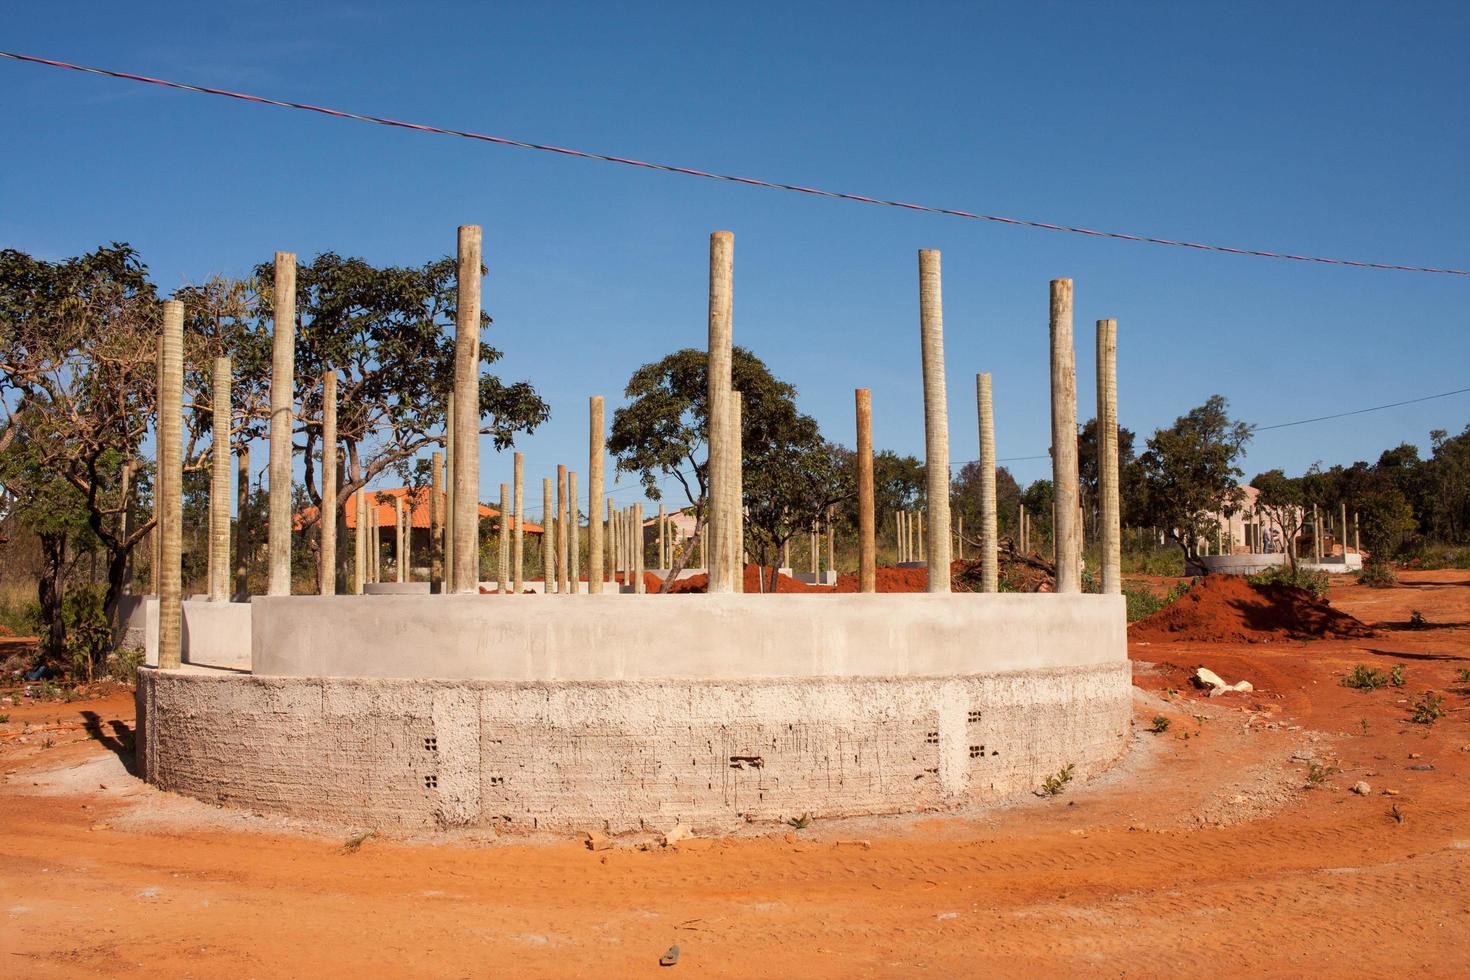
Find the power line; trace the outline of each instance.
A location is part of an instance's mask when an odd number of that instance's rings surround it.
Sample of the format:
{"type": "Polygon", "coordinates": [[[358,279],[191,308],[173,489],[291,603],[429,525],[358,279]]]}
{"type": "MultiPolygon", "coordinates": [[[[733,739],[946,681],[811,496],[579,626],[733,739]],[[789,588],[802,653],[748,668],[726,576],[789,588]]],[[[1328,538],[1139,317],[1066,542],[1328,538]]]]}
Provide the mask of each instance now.
{"type": "Polygon", "coordinates": [[[1353,416],[1389,409],[1470,392],[1470,386],[1452,391],[1420,397],[1378,406],[1324,416],[1268,425],[1251,427],[1253,432],[1260,432],[1353,416]]]}
{"type": "Polygon", "coordinates": [[[1321,257],[1183,241],[1112,231],[1106,231],[866,196],[652,162],[462,130],[456,130],[265,97],[54,60],[0,50],[0,57],[23,62],[265,105],[312,112],[338,118],[439,135],[444,135],[573,157],[776,190],[782,190],[838,200],[1023,227],[1201,251],[1370,269],[1469,276],[1470,270],[1416,266],[1321,257]]]}

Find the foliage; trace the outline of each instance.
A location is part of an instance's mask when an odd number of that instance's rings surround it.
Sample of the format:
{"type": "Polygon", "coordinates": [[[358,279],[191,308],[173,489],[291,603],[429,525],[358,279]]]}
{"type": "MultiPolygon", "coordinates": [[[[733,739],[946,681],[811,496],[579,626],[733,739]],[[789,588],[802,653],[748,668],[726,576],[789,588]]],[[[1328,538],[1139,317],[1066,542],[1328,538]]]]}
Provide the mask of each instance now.
{"type": "Polygon", "coordinates": [[[1445,715],[1444,698],[1427,691],[1410,707],[1410,720],[1414,723],[1426,725],[1432,725],[1436,720],[1445,715]]]}
{"type": "Polygon", "coordinates": [[[1416,609],[1411,611],[1408,627],[1414,630],[1423,630],[1433,628],[1423,615],[1421,611],[1416,609]]]}
{"type": "Polygon", "coordinates": [[[1258,491],[1256,507],[1267,520],[1274,525],[1286,547],[1291,573],[1297,573],[1297,539],[1305,522],[1308,502],[1308,481],[1303,478],[1290,478],[1280,469],[1273,469],[1257,475],[1249,484],[1258,491]]]}
{"type": "Polygon", "coordinates": [[[1123,548],[1122,555],[1122,573],[1178,577],[1184,575],[1184,567],[1180,553],[1176,547],[1149,546],[1142,548],[1123,548]]]}
{"type": "Polygon", "coordinates": [[[1389,677],[1390,685],[1394,687],[1403,687],[1405,684],[1405,664],[1396,664],[1391,669],[1389,677]]]}
{"type": "Polygon", "coordinates": [[[1330,589],[1330,573],[1320,570],[1276,566],[1248,576],[1248,580],[1252,585],[1263,586],[1276,584],[1296,587],[1309,592],[1318,598],[1324,598],[1330,589]]]}
{"type": "Polygon", "coordinates": [[[1137,523],[1158,527],[1183,550],[1187,560],[1196,557],[1196,542],[1213,534],[1217,515],[1237,508],[1243,495],[1236,482],[1241,473],[1236,463],[1250,437],[1249,425],[1229,419],[1227,400],[1217,394],[1179,418],[1171,427],[1157,430],[1147,443],[1147,450],[1139,457],[1140,481],[1137,523]]]}
{"type": "Polygon", "coordinates": [[[1124,585],[1123,590],[1126,606],[1126,618],[1129,623],[1145,619],[1163,608],[1165,601],[1148,588],[1135,588],[1124,585]]]}
{"type": "Polygon", "coordinates": [[[1376,588],[1387,588],[1396,585],[1398,581],[1398,577],[1392,565],[1385,561],[1369,561],[1356,574],[1356,580],[1361,585],[1376,588]]]}
{"type": "Polygon", "coordinates": [[[1368,691],[1376,690],[1388,686],[1390,679],[1381,670],[1363,665],[1356,665],[1349,674],[1342,678],[1340,682],[1341,686],[1357,690],[1368,691]]]}
{"type": "Polygon", "coordinates": [[[114,679],[126,684],[135,684],[138,670],[146,660],[146,652],[140,647],[132,647],[122,647],[116,650],[107,661],[108,673],[114,679]]]}
{"type": "Polygon", "coordinates": [[[1309,787],[1315,787],[1323,785],[1333,776],[1342,772],[1339,767],[1320,763],[1313,761],[1308,761],[1306,777],[1309,787]]]}
{"type": "Polygon", "coordinates": [[[1073,778],[1075,763],[1069,763],[1056,773],[1048,776],[1044,780],[1042,786],[1042,793],[1047,796],[1056,796],[1062,793],[1073,778]]]}
{"type": "Polygon", "coordinates": [[[1149,730],[1156,734],[1163,734],[1170,728],[1170,721],[1166,716],[1160,715],[1156,715],[1152,720],[1149,730]]]}

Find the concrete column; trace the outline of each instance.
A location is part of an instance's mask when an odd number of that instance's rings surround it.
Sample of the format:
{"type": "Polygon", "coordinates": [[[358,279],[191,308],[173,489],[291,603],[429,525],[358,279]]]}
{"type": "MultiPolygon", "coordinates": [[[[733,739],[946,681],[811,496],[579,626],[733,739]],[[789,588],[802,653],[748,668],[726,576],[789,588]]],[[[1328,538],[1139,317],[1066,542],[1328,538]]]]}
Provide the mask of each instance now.
{"type": "Polygon", "coordinates": [[[523,591],[524,541],[524,514],[523,453],[517,451],[514,455],[513,490],[514,498],[513,581],[514,594],[520,595],[523,591]]]}
{"type": "Polygon", "coordinates": [[[380,507],[375,494],[370,494],[369,499],[370,562],[369,581],[376,583],[381,581],[382,558],[381,551],[381,544],[380,507]]]}
{"type": "Polygon", "coordinates": [[[666,570],[670,567],[668,556],[665,521],[666,521],[666,513],[664,504],[660,503],[657,515],[657,527],[658,561],[660,568],[666,570]]]}
{"type": "Polygon", "coordinates": [[[408,565],[410,560],[405,547],[404,520],[404,501],[402,496],[395,496],[394,501],[395,536],[394,540],[395,576],[396,582],[401,583],[408,581],[408,565]]]}
{"type": "Polygon", "coordinates": [[[1055,499],[1053,530],[1058,593],[1077,593],[1081,591],[1080,570],[1080,543],[1077,525],[1078,483],[1075,356],[1073,346],[1073,284],[1071,279],[1056,279],[1051,282],[1050,325],[1053,479],[1055,499]]]}
{"type": "Polygon", "coordinates": [[[567,594],[571,591],[568,586],[568,546],[569,540],[567,530],[567,494],[568,490],[567,471],[565,465],[559,464],[556,471],[556,508],[556,524],[555,555],[558,590],[560,594],[567,594]]]}
{"type": "Polygon", "coordinates": [[[876,530],[875,526],[871,402],[870,390],[866,388],[855,389],[859,537],[858,588],[860,593],[876,593],[876,530]]]}
{"type": "Polygon", "coordinates": [[[1321,540],[1322,534],[1318,507],[1314,502],[1312,510],[1313,540],[1313,553],[1314,563],[1321,563],[1323,553],[1321,540]]]}
{"type": "Polygon", "coordinates": [[[635,586],[635,593],[643,595],[646,591],[643,575],[644,571],[644,545],[645,541],[642,503],[634,503],[630,517],[633,530],[634,553],[633,570],[635,586]]]}
{"type": "Polygon", "coordinates": [[[976,377],[977,409],[979,425],[980,461],[980,529],[981,592],[991,593],[998,592],[998,523],[996,477],[996,458],[992,398],[992,379],[990,373],[978,373],[976,377]]]}
{"type": "Polygon", "coordinates": [[[917,560],[922,563],[926,561],[925,537],[926,533],[926,513],[922,508],[916,516],[916,520],[918,553],[917,560]]]}
{"type": "Polygon", "coordinates": [[[365,490],[359,489],[354,496],[355,520],[356,527],[354,537],[354,574],[353,593],[360,595],[364,592],[363,587],[367,580],[368,551],[367,547],[368,537],[368,522],[365,490]]]}
{"type": "Polygon", "coordinates": [[[213,396],[212,415],[213,441],[211,471],[208,571],[209,592],[211,600],[217,602],[229,602],[230,552],[230,434],[232,423],[231,400],[231,362],[229,357],[215,358],[213,366],[213,396]]]}
{"type": "Polygon", "coordinates": [[[964,520],[963,513],[956,518],[956,533],[952,536],[955,543],[955,556],[958,560],[965,561],[964,542],[964,520]]]}
{"type": "Polygon", "coordinates": [[[588,593],[599,594],[603,591],[604,549],[603,525],[599,517],[598,501],[603,499],[604,491],[605,435],[604,400],[601,396],[592,396],[589,400],[589,484],[588,489],[589,511],[588,542],[588,593]]]}
{"type": "Polygon", "coordinates": [[[182,432],[183,330],[184,306],[180,301],[170,300],[163,303],[162,352],[160,371],[159,414],[157,423],[158,443],[158,475],[156,491],[160,502],[161,524],[160,540],[158,665],[159,669],[178,669],[181,665],[182,593],[181,547],[182,543],[182,485],[183,479],[182,432]]]}
{"type": "Polygon", "coordinates": [[[835,560],[835,531],[833,523],[833,516],[831,507],[829,507],[825,515],[826,533],[826,570],[835,573],[836,569],[835,560]]]}
{"type": "Polygon", "coordinates": [[[566,581],[569,587],[569,593],[575,595],[580,593],[580,570],[579,511],[577,501],[577,480],[575,471],[567,471],[567,486],[568,508],[566,513],[567,527],[568,552],[566,581]]]}
{"type": "Polygon", "coordinates": [[[443,576],[444,572],[443,557],[444,507],[443,495],[444,491],[443,455],[442,451],[433,451],[431,456],[430,521],[430,570],[431,592],[436,593],[444,592],[443,576]]]}
{"type": "Polygon", "coordinates": [[[511,547],[510,542],[510,527],[513,521],[513,516],[510,509],[511,503],[508,483],[501,483],[498,506],[499,512],[499,529],[497,545],[497,587],[502,595],[510,595],[513,587],[510,566],[511,547]]]}
{"type": "Polygon", "coordinates": [[[442,591],[451,594],[455,592],[454,581],[455,559],[453,516],[455,512],[455,476],[457,455],[454,436],[456,430],[454,397],[451,393],[446,410],[445,440],[446,470],[445,506],[444,521],[444,553],[445,573],[442,591]]]}
{"type": "MultiPolygon", "coordinates": [[[[153,514],[154,526],[149,535],[150,561],[150,577],[149,594],[156,596],[160,595],[160,570],[162,561],[161,532],[163,518],[160,489],[155,478],[153,498],[153,514]]],[[[158,471],[160,463],[161,431],[160,427],[163,414],[163,394],[164,390],[163,371],[164,360],[162,335],[156,341],[155,358],[155,398],[154,402],[155,430],[155,475],[158,471]]]]}
{"type": "Polygon", "coordinates": [[[235,560],[235,595],[241,602],[249,598],[248,576],[250,553],[249,491],[250,479],[250,452],[248,443],[242,442],[238,452],[237,471],[237,502],[235,560]]]}
{"type": "Polygon", "coordinates": [[[608,579],[612,581],[614,592],[618,592],[617,574],[617,551],[618,545],[616,521],[612,498],[608,497],[605,501],[606,505],[606,516],[607,548],[606,559],[607,563],[606,572],[608,579]]]}
{"type": "Polygon", "coordinates": [[[1097,403],[1100,507],[1099,516],[1099,535],[1102,569],[1102,593],[1112,595],[1121,594],[1121,516],[1119,490],[1119,476],[1116,373],[1117,325],[1115,319],[1097,321],[1097,403]]]}
{"type": "Polygon", "coordinates": [[[1358,512],[1355,510],[1353,514],[1353,527],[1354,549],[1356,553],[1361,554],[1361,545],[1358,512]]]}
{"type": "MultiPolygon", "coordinates": [[[[919,253],[921,341],[925,413],[927,517],[929,546],[928,563],[928,592],[933,593],[950,593],[950,514],[949,491],[950,481],[947,418],[947,400],[944,366],[940,251],[922,249],[919,253]]],[[[924,529],[921,525],[920,544],[922,553],[924,529]]]]}
{"type": "Polygon", "coordinates": [[[321,465],[321,491],[319,569],[319,590],[321,595],[335,595],[337,591],[337,523],[340,512],[338,493],[337,373],[335,369],[324,372],[322,380],[323,407],[321,465]]]}
{"type": "Polygon", "coordinates": [[[543,572],[543,595],[553,594],[555,582],[553,535],[554,514],[553,505],[553,481],[549,478],[543,478],[543,530],[541,544],[541,553],[543,572]]]}
{"type": "Polygon", "coordinates": [[[296,257],[294,253],[276,252],[274,259],[273,345],[270,395],[271,409],[270,431],[268,549],[269,572],[268,595],[289,595],[291,591],[292,463],[295,325],[296,309],[296,257]]]}
{"type": "Polygon", "coordinates": [[[1346,503],[1341,501],[1340,506],[1340,519],[1339,526],[1341,529],[1337,536],[1341,538],[1342,547],[1345,565],[1349,542],[1346,503]]]}
{"type": "Polygon", "coordinates": [[[731,446],[729,460],[730,478],[728,482],[730,497],[726,510],[731,530],[731,548],[730,555],[732,562],[731,592],[740,593],[744,591],[745,544],[743,493],[743,394],[737,390],[730,393],[729,417],[730,421],[729,439],[731,446]]]}
{"type": "Polygon", "coordinates": [[[732,593],[736,591],[732,576],[738,545],[734,533],[735,516],[728,508],[734,496],[732,484],[738,464],[731,461],[734,448],[728,408],[732,383],[733,233],[719,230],[710,236],[708,329],[708,384],[707,397],[709,454],[708,471],[708,590],[709,594],[732,593]]]}
{"type": "Polygon", "coordinates": [[[482,260],[482,231],[478,225],[465,225],[458,228],[454,398],[455,402],[454,479],[454,508],[451,519],[454,548],[453,589],[459,593],[477,593],[479,580],[478,501],[479,475],[479,376],[482,260]]]}

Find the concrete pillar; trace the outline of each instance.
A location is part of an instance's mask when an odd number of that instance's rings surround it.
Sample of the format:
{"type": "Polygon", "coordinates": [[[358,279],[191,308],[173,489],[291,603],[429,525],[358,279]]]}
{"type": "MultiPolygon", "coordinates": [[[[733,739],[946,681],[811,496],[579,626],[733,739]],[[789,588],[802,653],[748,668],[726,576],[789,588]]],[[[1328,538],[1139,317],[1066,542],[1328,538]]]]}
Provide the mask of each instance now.
{"type": "Polygon", "coordinates": [[[443,452],[436,450],[431,453],[431,483],[429,497],[430,581],[432,593],[443,593],[443,550],[444,505],[443,496],[444,491],[443,452]]]}
{"type": "Polygon", "coordinates": [[[334,369],[324,372],[322,380],[323,414],[322,429],[320,537],[319,558],[319,590],[321,595],[335,595],[337,591],[337,533],[340,508],[338,497],[339,478],[338,463],[337,400],[337,373],[334,369]]]}
{"type": "Polygon", "coordinates": [[[556,487],[556,524],[555,555],[558,592],[562,594],[569,593],[567,576],[568,570],[567,499],[567,471],[565,465],[558,464],[557,468],[556,487]]]}
{"type": "Polygon", "coordinates": [[[157,421],[158,445],[158,474],[156,491],[160,504],[161,521],[160,534],[158,666],[161,670],[181,667],[182,594],[181,546],[182,542],[182,489],[183,475],[182,442],[183,327],[184,307],[180,301],[170,300],[163,303],[162,353],[160,369],[159,416],[157,421]]]}
{"type": "Polygon", "coordinates": [[[605,500],[606,508],[606,517],[605,521],[607,534],[606,571],[607,577],[613,584],[614,593],[618,591],[617,572],[617,551],[618,545],[616,519],[612,498],[608,496],[605,500]]]}
{"type": "Polygon", "coordinates": [[[836,569],[835,560],[835,531],[833,520],[832,508],[829,506],[825,515],[826,533],[826,570],[835,573],[836,569]]]}
{"type": "Polygon", "coordinates": [[[668,552],[666,534],[666,513],[664,504],[660,503],[657,515],[657,531],[658,563],[660,568],[666,570],[670,567],[668,560],[668,552]]]}
{"type": "Polygon", "coordinates": [[[996,458],[992,398],[992,379],[990,373],[978,373],[976,377],[977,409],[979,425],[980,463],[980,529],[981,592],[996,593],[999,587],[998,570],[998,523],[996,477],[996,458]]]}
{"type": "Polygon", "coordinates": [[[211,600],[217,602],[229,602],[230,554],[230,435],[232,423],[231,402],[231,360],[227,357],[215,358],[213,366],[212,426],[213,438],[209,511],[208,589],[211,600]]]}
{"type": "Polygon", "coordinates": [[[870,389],[860,388],[855,390],[857,460],[857,479],[859,534],[858,589],[860,593],[872,593],[876,591],[876,530],[875,525],[871,401],[870,389]]]}
{"type": "Polygon", "coordinates": [[[599,516],[598,501],[603,499],[604,491],[605,435],[604,400],[601,396],[592,396],[589,400],[589,484],[588,489],[589,511],[588,542],[588,594],[600,594],[603,590],[604,548],[603,524],[599,516]]]}
{"type": "Polygon", "coordinates": [[[926,561],[926,550],[925,546],[926,526],[926,511],[921,509],[916,516],[916,520],[918,553],[917,560],[922,563],[926,561]]]}
{"type": "Polygon", "coordinates": [[[645,542],[642,503],[634,503],[630,517],[633,532],[632,539],[634,546],[633,572],[636,594],[644,594],[646,590],[644,580],[644,564],[645,542]]]}
{"type": "Polygon", "coordinates": [[[570,594],[577,595],[580,591],[580,566],[579,515],[576,471],[568,471],[568,493],[567,530],[568,546],[567,582],[570,594]]]}
{"type": "Polygon", "coordinates": [[[455,475],[457,455],[454,436],[456,428],[454,396],[451,394],[446,410],[445,438],[446,474],[444,524],[444,556],[445,570],[442,591],[447,594],[456,592],[453,584],[455,564],[454,557],[454,539],[453,516],[455,512],[455,475]]]}
{"type": "MultiPolygon", "coordinates": [[[[149,535],[150,561],[150,575],[149,594],[156,596],[160,595],[160,570],[162,561],[161,534],[163,516],[159,488],[155,479],[153,498],[153,515],[154,526],[149,535]]],[[[163,351],[163,339],[161,334],[156,343],[155,356],[155,398],[154,402],[155,430],[155,475],[158,471],[161,440],[160,426],[163,413],[163,394],[164,390],[163,373],[164,356],[163,351]]]]}
{"type": "Polygon", "coordinates": [[[241,602],[249,598],[248,576],[250,553],[249,489],[250,479],[250,452],[248,443],[242,442],[238,452],[237,471],[237,502],[235,560],[235,595],[241,602]]]}
{"type": "Polygon", "coordinates": [[[543,594],[550,595],[554,592],[555,578],[553,536],[554,513],[553,506],[553,482],[551,478],[543,478],[543,530],[541,544],[541,553],[543,573],[543,594]]]}
{"type": "Polygon", "coordinates": [[[497,588],[502,595],[510,595],[513,587],[510,566],[511,547],[510,542],[510,527],[513,522],[509,485],[501,482],[498,505],[499,513],[499,526],[497,554],[497,588]]]}
{"type": "Polygon", "coordinates": [[[1116,375],[1117,325],[1115,320],[1106,319],[1097,321],[1097,406],[1099,469],[1099,537],[1101,556],[1102,593],[1112,595],[1121,594],[1121,514],[1120,510],[1116,375]]]}
{"type": "Polygon", "coordinates": [[[294,253],[276,252],[274,258],[273,341],[270,399],[271,407],[270,432],[268,546],[269,578],[267,595],[289,595],[291,590],[292,465],[295,323],[296,309],[296,257],[294,253]]]}
{"type": "Polygon", "coordinates": [[[369,581],[376,583],[381,581],[382,558],[381,551],[381,515],[379,503],[375,494],[369,494],[369,534],[370,558],[369,581]]]}
{"type": "Polygon", "coordinates": [[[407,573],[408,559],[404,545],[404,502],[402,496],[395,496],[393,501],[394,507],[394,542],[395,582],[402,583],[407,581],[407,573]]]}
{"type": "Polygon", "coordinates": [[[477,593],[479,580],[478,501],[479,475],[479,379],[482,260],[482,231],[478,225],[465,225],[458,228],[454,398],[455,403],[454,476],[454,510],[450,516],[454,543],[453,589],[460,593],[477,593]]]}
{"type": "Polygon", "coordinates": [[[1073,282],[1069,279],[1057,279],[1051,281],[1050,326],[1053,483],[1055,498],[1053,531],[1058,594],[1081,592],[1080,567],[1080,543],[1077,525],[1078,481],[1075,356],[1073,346],[1073,282]]]}
{"type": "Polygon", "coordinates": [[[814,521],[808,531],[809,543],[809,570],[814,576],[819,573],[819,540],[817,530],[817,526],[814,521]]]}
{"type": "Polygon", "coordinates": [[[743,394],[733,390],[730,394],[729,418],[730,422],[729,440],[731,445],[729,460],[730,477],[728,484],[730,495],[726,512],[729,517],[732,543],[730,553],[732,564],[731,591],[742,594],[744,590],[745,543],[743,495],[743,394]]]}
{"type": "Polygon", "coordinates": [[[955,543],[955,556],[958,560],[965,561],[964,540],[964,520],[963,513],[956,518],[956,533],[952,536],[955,543]]]}
{"type": "Polygon", "coordinates": [[[1353,527],[1354,549],[1356,553],[1361,554],[1361,547],[1359,521],[1358,512],[1355,510],[1353,514],[1353,527]]]}
{"type": "Polygon", "coordinates": [[[710,236],[709,275],[707,394],[709,460],[708,465],[708,590],[710,594],[736,592],[732,576],[738,544],[734,536],[735,515],[729,512],[730,501],[734,498],[732,483],[738,463],[732,464],[733,445],[729,410],[732,379],[733,233],[719,230],[710,236]]]}
{"type": "Polygon", "coordinates": [[[1313,543],[1313,557],[1314,563],[1320,563],[1322,559],[1321,530],[1321,525],[1319,515],[1318,506],[1314,503],[1312,509],[1313,543]]]}
{"type": "MultiPolygon", "coordinates": [[[[946,388],[945,384],[940,254],[939,250],[919,250],[921,355],[923,371],[925,413],[928,556],[928,592],[947,594],[950,590],[950,546],[949,462],[946,388]]],[[[925,531],[921,525],[920,546],[922,553],[925,531]]]]}
{"type": "Polygon", "coordinates": [[[1341,529],[1338,535],[1341,539],[1345,565],[1349,542],[1346,503],[1345,505],[1345,501],[1340,503],[1340,521],[1339,526],[1341,529]]]}
{"type": "Polygon", "coordinates": [[[524,535],[523,453],[517,451],[514,455],[513,487],[514,501],[513,577],[514,594],[520,595],[523,591],[524,535]]]}
{"type": "Polygon", "coordinates": [[[368,548],[368,522],[365,490],[359,489],[354,496],[355,521],[354,548],[354,570],[353,593],[360,595],[364,592],[363,587],[367,580],[368,548]]]}

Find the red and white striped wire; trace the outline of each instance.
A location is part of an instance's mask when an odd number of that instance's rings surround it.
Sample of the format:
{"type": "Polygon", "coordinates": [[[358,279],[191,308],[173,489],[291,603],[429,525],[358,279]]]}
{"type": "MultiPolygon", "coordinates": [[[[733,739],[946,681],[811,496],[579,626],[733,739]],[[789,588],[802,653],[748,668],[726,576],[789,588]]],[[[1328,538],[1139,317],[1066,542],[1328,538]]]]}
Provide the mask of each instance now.
{"type": "Polygon", "coordinates": [[[260,104],[319,113],[327,116],[428,133],[450,136],[551,153],[769,189],[782,190],[846,201],[1004,224],[1111,239],[1211,252],[1369,269],[1470,276],[1470,270],[1407,265],[1312,256],[1176,240],[1112,231],[1106,231],[885,199],[633,159],[589,151],[561,147],[350,112],[332,108],[282,100],[71,63],[0,50],[0,57],[18,61],[260,104]]]}

